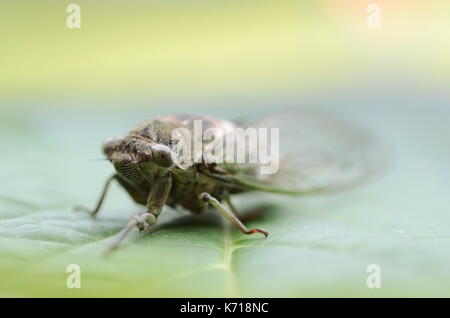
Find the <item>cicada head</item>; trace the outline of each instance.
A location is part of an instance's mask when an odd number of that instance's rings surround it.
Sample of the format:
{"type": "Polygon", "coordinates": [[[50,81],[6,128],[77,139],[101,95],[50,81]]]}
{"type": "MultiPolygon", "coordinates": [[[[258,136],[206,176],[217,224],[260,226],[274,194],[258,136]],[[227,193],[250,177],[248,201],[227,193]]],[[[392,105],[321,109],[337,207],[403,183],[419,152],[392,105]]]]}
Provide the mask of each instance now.
{"type": "Polygon", "coordinates": [[[157,174],[161,175],[173,168],[174,162],[172,152],[170,148],[162,144],[157,144],[151,141],[131,136],[128,136],[122,139],[118,138],[110,138],[103,143],[103,152],[114,166],[117,172],[122,176],[133,183],[137,183],[143,179],[153,180],[154,176],[157,174]]]}

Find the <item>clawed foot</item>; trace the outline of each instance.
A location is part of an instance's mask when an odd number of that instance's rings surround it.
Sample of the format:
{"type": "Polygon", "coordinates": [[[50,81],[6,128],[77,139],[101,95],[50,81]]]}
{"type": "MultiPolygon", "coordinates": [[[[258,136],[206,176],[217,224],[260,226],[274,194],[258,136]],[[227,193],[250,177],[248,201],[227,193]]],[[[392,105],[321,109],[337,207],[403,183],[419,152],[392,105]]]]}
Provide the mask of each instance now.
{"type": "Polygon", "coordinates": [[[139,213],[141,214],[134,215],[126,226],[122,230],[117,236],[113,243],[103,254],[105,256],[107,255],[119,246],[126,236],[134,227],[138,228],[140,232],[149,233],[152,229],[156,223],[157,218],[154,214],[150,213],[139,213]]]}
{"type": "Polygon", "coordinates": [[[267,230],[259,228],[255,228],[257,229],[252,229],[244,233],[249,235],[251,234],[258,233],[264,234],[263,235],[267,238],[269,234],[269,232],[267,230]]]}
{"type": "Polygon", "coordinates": [[[156,218],[153,214],[149,213],[141,213],[134,216],[133,217],[134,221],[135,219],[136,226],[139,230],[140,232],[145,233],[149,233],[155,224],[156,222],[156,218]]]}
{"type": "Polygon", "coordinates": [[[150,232],[153,228],[153,226],[145,222],[146,223],[141,223],[137,224],[137,228],[138,228],[140,233],[142,233],[146,234],[150,232]]]}

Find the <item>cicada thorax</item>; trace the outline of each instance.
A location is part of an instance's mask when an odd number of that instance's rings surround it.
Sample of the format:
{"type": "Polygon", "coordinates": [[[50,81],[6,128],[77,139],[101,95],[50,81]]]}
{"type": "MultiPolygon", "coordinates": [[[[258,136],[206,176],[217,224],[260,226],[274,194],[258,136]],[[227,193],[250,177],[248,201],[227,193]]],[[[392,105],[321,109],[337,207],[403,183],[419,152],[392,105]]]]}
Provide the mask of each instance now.
{"type": "Polygon", "coordinates": [[[127,136],[136,136],[152,142],[152,143],[164,145],[170,148],[177,161],[177,167],[185,169],[194,165],[212,162],[210,155],[218,141],[222,139],[227,132],[232,132],[235,128],[234,124],[229,121],[207,116],[180,114],[161,116],[160,118],[149,120],[142,122],[129,132],[127,136]],[[214,138],[207,133],[214,131],[214,138]]]}
{"type": "Polygon", "coordinates": [[[224,193],[235,193],[243,190],[226,185],[219,181],[210,178],[201,172],[214,166],[218,166],[215,162],[207,161],[210,150],[216,139],[203,139],[204,133],[207,129],[214,128],[219,138],[236,128],[230,121],[216,119],[209,116],[196,116],[180,114],[160,117],[156,119],[144,121],[131,130],[124,138],[110,141],[105,145],[104,150],[120,177],[120,182],[136,202],[144,204],[148,194],[156,178],[164,173],[170,173],[172,177],[172,190],[167,203],[171,205],[180,205],[193,212],[198,213],[204,211],[205,203],[198,198],[201,193],[206,192],[220,199],[224,193]],[[165,169],[160,165],[156,164],[154,153],[154,147],[166,146],[176,152],[178,146],[175,142],[190,145],[191,151],[191,164],[183,166],[177,163],[172,167],[165,169]],[[183,128],[189,132],[188,137],[183,139],[174,139],[173,131],[178,128],[183,128]],[[200,137],[200,148],[195,147],[198,140],[200,137]]]}
{"type": "Polygon", "coordinates": [[[175,123],[160,118],[158,119],[148,120],[140,123],[127,134],[127,136],[141,138],[151,144],[160,144],[170,146],[172,142],[172,138],[171,138],[173,130],[180,126],[175,123]]]}
{"type": "Polygon", "coordinates": [[[181,114],[174,114],[160,117],[156,119],[149,120],[142,122],[129,132],[128,135],[140,136],[149,140],[151,140],[155,143],[169,146],[173,146],[174,139],[173,136],[173,132],[178,128],[183,128],[189,130],[191,140],[182,140],[192,145],[194,144],[194,138],[201,137],[204,149],[209,143],[215,140],[203,140],[203,135],[206,130],[213,128],[223,132],[230,131],[235,128],[234,124],[229,121],[219,119],[209,116],[181,114]],[[200,137],[196,129],[200,127],[200,137]]]}

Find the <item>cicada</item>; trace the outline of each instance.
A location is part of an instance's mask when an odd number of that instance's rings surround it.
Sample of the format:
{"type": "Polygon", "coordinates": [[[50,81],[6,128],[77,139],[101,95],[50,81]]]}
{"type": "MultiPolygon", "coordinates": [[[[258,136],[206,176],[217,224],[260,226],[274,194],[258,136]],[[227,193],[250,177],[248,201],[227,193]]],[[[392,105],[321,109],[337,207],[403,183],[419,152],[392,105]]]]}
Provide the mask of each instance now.
{"type": "Polygon", "coordinates": [[[259,233],[267,237],[268,231],[262,228],[247,228],[230,199],[236,194],[253,191],[268,192],[290,195],[308,195],[338,190],[357,185],[375,175],[380,163],[376,145],[373,138],[363,130],[312,112],[295,111],[247,121],[239,124],[207,116],[180,114],[168,115],[142,122],[121,138],[110,138],[103,144],[102,151],[115,168],[115,173],[108,178],[95,208],[91,210],[83,207],[76,208],[95,216],[99,212],[111,183],[116,180],[135,202],[146,207],[145,211],[133,216],[116,238],[110,249],[116,248],[134,227],[146,233],[153,229],[164,206],[181,207],[195,214],[203,213],[209,205],[245,234],[259,233]],[[277,167],[268,173],[263,168],[268,166],[267,158],[277,158],[277,167]],[[244,138],[228,139],[239,129],[244,132],[244,138]],[[272,153],[266,153],[265,160],[261,160],[259,150],[263,146],[272,153]],[[258,132],[276,131],[275,136],[258,136],[258,132]],[[251,138],[251,128],[256,132],[256,139],[251,138]],[[215,137],[204,133],[212,129],[215,137]],[[226,144],[225,151],[220,151],[220,146],[226,144]]]}

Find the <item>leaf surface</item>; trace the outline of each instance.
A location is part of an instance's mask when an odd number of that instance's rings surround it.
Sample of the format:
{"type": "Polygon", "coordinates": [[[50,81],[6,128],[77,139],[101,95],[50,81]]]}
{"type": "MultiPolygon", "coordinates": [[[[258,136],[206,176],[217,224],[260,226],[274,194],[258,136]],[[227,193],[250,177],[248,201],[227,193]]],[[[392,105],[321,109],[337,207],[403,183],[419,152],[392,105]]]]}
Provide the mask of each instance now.
{"type": "MultiPolygon", "coordinates": [[[[104,297],[108,296],[151,297],[281,296],[286,297],[311,296],[450,296],[449,282],[450,248],[449,177],[450,147],[442,147],[442,142],[449,140],[450,128],[442,112],[412,115],[407,122],[402,119],[403,114],[397,112],[383,113],[383,129],[374,132],[389,140],[395,149],[395,164],[384,177],[374,184],[350,192],[310,198],[296,198],[262,194],[253,194],[237,197],[235,203],[242,212],[263,204],[262,217],[247,224],[269,229],[270,235],[266,240],[257,235],[244,236],[218,217],[213,211],[197,216],[165,208],[155,231],[147,236],[133,231],[119,250],[106,259],[100,255],[111,243],[112,237],[124,226],[131,215],[141,211],[116,184],[113,188],[97,220],[71,211],[75,204],[93,205],[105,180],[113,170],[108,162],[94,159],[101,158],[99,147],[101,141],[110,135],[119,135],[130,129],[134,119],[114,115],[86,117],[75,112],[49,114],[3,117],[0,132],[7,137],[1,139],[0,230],[0,296],[104,297]],[[381,269],[382,289],[369,289],[366,284],[368,264],[379,264],[381,269]],[[81,268],[81,289],[71,289],[66,286],[68,264],[78,264],[81,268]]],[[[368,126],[375,123],[371,116],[363,115],[368,126]]]]}

